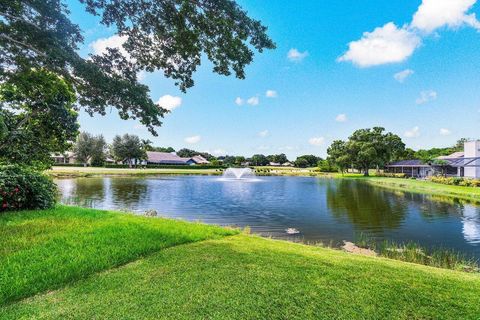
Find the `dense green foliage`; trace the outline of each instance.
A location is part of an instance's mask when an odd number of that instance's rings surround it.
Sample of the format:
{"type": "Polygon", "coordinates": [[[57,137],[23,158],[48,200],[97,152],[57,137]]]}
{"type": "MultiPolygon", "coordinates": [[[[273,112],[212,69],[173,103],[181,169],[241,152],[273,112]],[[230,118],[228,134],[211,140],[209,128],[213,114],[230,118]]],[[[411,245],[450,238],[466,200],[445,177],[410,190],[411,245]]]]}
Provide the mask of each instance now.
{"type": "Polygon", "coordinates": [[[125,162],[130,166],[138,164],[141,160],[146,159],[146,150],[145,150],[141,140],[138,136],[134,135],[126,134],[122,136],[116,135],[113,140],[111,147],[111,152],[115,160],[125,162]]]}
{"type": "Polygon", "coordinates": [[[34,170],[12,165],[0,166],[0,212],[13,210],[28,209],[43,209],[50,208],[55,204],[56,198],[56,185],[46,176],[34,170]]]}
{"type": "Polygon", "coordinates": [[[200,152],[195,150],[184,148],[179,150],[175,153],[180,157],[187,158],[191,158],[195,156],[199,155],[206,159],[210,161],[211,160],[216,159],[214,156],[207,152],[200,152]]]}
{"type": "Polygon", "coordinates": [[[106,151],[107,145],[102,135],[94,136],[86,132],[81,132],[78,136],[73,148],[73,152],[75,156],[77,162],[82,164],[86,166],[89,162],[90,163],[95,166],[101,166],[104,164],[106,157],[106,151]]]}
{"type": "Polygon", "coordinates": [[[446,177],[434,176],[429,178],[430,181],[437,183],[448,185],[464,186],[469,187],[480,187],[480,179],[471,179],[459,177],[446,177]]]}
{"type": "MultiPolygon", "coordinates": [[[[32,318],[57,319],[67,317],[77,319],[107,318],[154,319],[477,319],[480,312],[478,297],[480,290],[480,277],[476,275],[421,266],[387,259],[359,256],[328,249],[242,235],[200,242],[169,248],[121,268],[98,274],[60,290],[17,302],[5,307],[0,311],[5,319],[32,318]]],[[[120,250],[127,250],[128,246],[122,246],[120,250]]]]}
{"type": "Polygon", "coordinates": [[[284,153],[280,154],[268,155],[267,158],[269,162],[277,163],[282,164],[288,162],[288,159],[284,153]]]}
{"type": "Polygon", "coordinates": [[[304,155],[297,157],[297,159],[295,161],[295,166],[300,168],[313,167],[317,166],[319,161],[322,160],[320,157],[313,155],[304,155]]]}
{"type": "Polygon", "coordinates": [[[269,160],[268,159],[265,155],[261,154],[254,154],[250,160],[250,164],[254,166],[265,166],[269,164],[269,160]]]}
{"type": "Polygon", "coordinates": [[[90,114],[98,113],[104,115],[107,107],[116,107],[122,119],[138,119],[155,135],[155,127],[161,124],[160,119],[167,111],[153,102],[149,95],[149,88],[138,82],[137,75],[140,71],[152,72],[160,69],[166,77],[173,78],[182,91],[194,85],[192,76],[204,57],[213,62],[213,71],[222,75],[234,74],[242,80],[245,76],[245,67],[253,61],[254,49],[261,52],[265,49],[273,49],[275,45],[266,33],[266,28],[259,21],[252,19],[232,0],[171,1],[139,0],[79,0],[85,7],[86,11],[101,18],[100,23],[117,31],[126,40],[122,48],[126,54],[118,48],[111,48],[101,55],[83,58],[76,52],[84,41],[80,27],[70,21],[67,7],[63,0],[0,0],[0,82],[12,82],[22,72],[32,70],[46,70],[65,80],[72,88],[78,98],[78,107],[82,107],[90,114]]]}
{"type": "Polygon", "coordinates": [[[74,110],[75,94],[70,84],[52,72],[41,69],[39,70],[26,70],[20,71],[8,77],[0,86],[0,163],[30,165],[46,168],[51,164],[50,153],[55,152],[65,152],[70,145],[70,141],[74,140],[78,130],[77,114],[74,110]]]}
{"type": "Polygon", "coordinates": [[[327,152],[329,156],[329,160],[343,171],[349,163],[353,167],[362,171],[368,177],[370,168],[379,168],[383,167],[390,162],[394,161],[403,157],[405,150],[405,146],[400,137],[390,132],[384,133],[385,129],[380,127],[375,127],[371,129],[360,129],[355,131],[345,142],[337,140],[328,148],[327,152]]]}
{"type": "Polygon", "coordinates": [[[0,304],[41,292],[54,289],[70,283],[74,280],[81,279],[100,271],[119,266],[164,248],[180,244],[234,234],[235,231],[217,227],[157,218],[150,219],[127,214],[71,207],[56,207],[55,209],[39,211],[24,211],[0,215],[0,233],[2,237],[2,244],[0,248],[0,304]]]}

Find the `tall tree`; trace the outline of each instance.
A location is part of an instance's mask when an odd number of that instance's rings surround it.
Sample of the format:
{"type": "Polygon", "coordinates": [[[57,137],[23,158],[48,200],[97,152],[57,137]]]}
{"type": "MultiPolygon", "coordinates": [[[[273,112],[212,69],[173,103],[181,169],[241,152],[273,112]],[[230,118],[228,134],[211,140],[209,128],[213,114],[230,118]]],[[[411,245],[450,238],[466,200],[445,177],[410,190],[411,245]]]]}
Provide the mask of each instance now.
{"type": "Polygon", "coordinates": [[[303,155],[296,158],[295,165],[298,167],[313,167],[317,166],[318,161],[322,160],[321,159],[321,158],[314,155],[303,155]]]}
{"type": "Polygon", "coordinates": [[[340,141],[335,141],[330,147],[328,151],[330,159],[334,161],[337,166],[342,167],[349,163],[363,172],[365,176],[369,176],[369,169],[374,168],[379,168],[384,166],[388,163],[401,158],[405,152],[405,146],[400,137],[392,133],[384,133],[385,129],[380,127],[375,127],[370,129],[360,129],[355,131],[346,142],[340,141]]]}
{"type": "Polygon", "coordinates": [[[269,164],[269,162],[266,156],[262,154],[256,154],[252,156],[251,161],[252,165],[257,166],[265,166],[269,164]]]}
{"type": "Polygon", "coordinates": [[[342,174],[345,172],[352,163],[349,155],[347,149],[346,142],[339,140],[334,140],[327,150],[328,160],[335,165],[342,174]]]}
{"type": "Polygon", "coordinates": [[[73,148],[73,152],[75,156],[77,162],[81,163],[86,167],[89,162],[93,165],[98,166],[103,165],[106,157],[105,151],[106,147],[106,143],[104,138],[102,135],[96,136],[86,132],[81,132],[78,136],[73,148]]]}
{"type": "Polygon", "coordinates": [[[107,107],[117,108],[121,119],[137,119],[156,136],[155,127],[162,125],[160,119],[168,111],[151,100],[148,87],[139,83],[137,77],[139,72],[161,70],[167,78],[173,78],[182,91],[194,85],[192,77],[204,56],[213,63],[213,72],[227,76],[232,74],[241,79],[245,78],[245,67],[252,62],[255,48],[258,52],[276,47],[266,33],[266,28],[258,21],[251,18],[232,0],[198,0],[194,1],[172,0],[79,0],[90,14],[100,16],[102,25],[116,30],[123,43],[122,48],[109,48],[104,54],[82,57],[76,52],[84,41],[80,27],[70,21],[68,8],[62,0],[0,0],[0,83],[11,82],[17,79],[19,74],[34,70],[45,70],[64,80],[71,88],[78,100],[75,109],[83,108],[91,115],[98,113],[105,116],[107,107]]]}
{"type": "Polygon", "coordinates": [[[74,109],[75,97],[74,91],[67,81],[54,73],[43,69],[32,69],[14,73],[10,77],[0,84],[0,162],[17,163],[24,165],[33,165],[43,169],[51,165],[50,153],[57,152],[63,153],[70,147],[78,132],[77,114],[74,109]]]}
{"type": "Polygon", "coordinates": [[[123,161],[128,163],[130,167],[137,164],[139,160],[142,160],[146,158],[146,154],[140,139],[139,136],[126,134],[122,136],[118,135],[114,137],[111,150],[115,160],[119,161],[123,161]]]}

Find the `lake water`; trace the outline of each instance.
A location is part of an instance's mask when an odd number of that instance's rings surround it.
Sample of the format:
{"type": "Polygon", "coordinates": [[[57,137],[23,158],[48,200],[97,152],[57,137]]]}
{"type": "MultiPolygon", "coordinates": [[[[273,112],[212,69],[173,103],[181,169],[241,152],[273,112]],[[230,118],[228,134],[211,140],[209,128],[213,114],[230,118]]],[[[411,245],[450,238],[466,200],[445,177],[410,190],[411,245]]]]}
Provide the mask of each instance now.
{"type": "Polygon", "coordinates": [[[480,259],[480,207],[449,199],[438,200],[426,195],[398,192],[372,186],[362,181],[325,179],[309,177],[261,177],[255,182],[237,181],[222,181],[219,177],[207,176],[165,176],[159,177],[113,177],[62,179],[56,180],[61,192],[62,202],[104,209],[127,209],[139,213],[151,209],[157,210],[161,216],[201,221],[220,225],[249,226],[253,232],[268,236],[299,241],[330,243],[337,246],[344,240],[354,241],[361,233],[379,240],[388,239],[400,242],[415,241],[426,247],[444,247],[454,249],[480,259]],[[290,227],[298,229],[301,233],[295,236],[286,235],[285,229],[290,227]]]}

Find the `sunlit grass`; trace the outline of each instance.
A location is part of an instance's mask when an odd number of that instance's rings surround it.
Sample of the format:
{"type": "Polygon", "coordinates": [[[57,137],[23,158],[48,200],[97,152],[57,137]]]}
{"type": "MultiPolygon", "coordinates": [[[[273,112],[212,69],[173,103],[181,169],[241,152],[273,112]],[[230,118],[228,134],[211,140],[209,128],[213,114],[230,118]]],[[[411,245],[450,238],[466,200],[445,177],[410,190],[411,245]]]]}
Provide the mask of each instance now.
{"type": "Polygon", "coordinates": [[[340,251],[260,238],[248,235],[237,235],[232,237],[204,241],[169,248],[121,268],[94,275],[58,291],[39,295],[4,307],[0,312],[4,319],[30,319],[34,318],[51,319],[183,319],[478,319],[480,308],[478,301],[480,290],[480,277],[472,274],[433,268],[376,257],[367,257],[344,253],[340,251]]]}
{"type": "Polygon", "coordinates": [[[0,304],[47,290],[55,289],[75,280],[86,277],[96,272],[119,266],[164,248],[180,244],[235,234],[237,231],[195,223],[190,223],[167,219],[155,218],[147,218],[115,212],[60,206],[54,209],[42,211],[29,211],[0,214],[0,304]]]}

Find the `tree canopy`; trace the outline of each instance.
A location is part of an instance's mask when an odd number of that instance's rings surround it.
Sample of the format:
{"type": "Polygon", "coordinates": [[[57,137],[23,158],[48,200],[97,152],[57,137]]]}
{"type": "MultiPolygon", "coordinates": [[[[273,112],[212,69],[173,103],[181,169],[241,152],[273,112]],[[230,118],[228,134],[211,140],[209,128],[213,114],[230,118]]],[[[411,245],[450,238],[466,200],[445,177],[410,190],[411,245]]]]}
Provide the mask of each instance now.
{"type": "Polygon", "coordinates": [[[139,137],[135,135],[126,134],[122,136],[118,135],[114,137],[111,148],[111,152],[117,161],[123,161],[127,163],[131,166],[137,164],[139,160],[142,160],[146,158],[146,151],[144,150],[142,142],[139,137]]]}
{"type": "Polygon", "coordinates": [[[304,155],[297,157],[297,159],[295,161],[295,166],[303,168],[309,167],[313,167],[317,166],[318,162],[321,160],[323,160],[319,157],[314,155],[304,155]]]}
{"type": "Polygon", "coordinates": [[[348,140],[344,142],[340,141],[335,141],[327,151],[330,158],[338,167],[344,169],[349,164],[362,171],[365,175],[369,175],[369,169],[383,167],[388,163],[400,159],[403,155],[405,151],[405,145],[399,136],[389,132],[384,134],[385,129],[381,127],[375,127],[370,129],[361,129],[357,130],[350,136],[348,140]]]}
{"type": "Polygon", "coordinates": [[[233,74],[242,80],[245,76],[245,67],[252,62],[255,50],[261,52],[265,49],[271,49],[276,46],[266,33],[266,28],[260,22],[249,17],[245,11],[232,0],[198,0],[194,1],[174,0],[159,1],[153,0],[79,0],[90,14],[99,16],[101,25],[114,29],[124,41],[123,49],[111,48],[101,55],[80,56],[77,51],[84,40],[80,27],[71,22],[67,6],[60,0],[0,0],[0,83],[17,81],[19,74],[30,75],[32,70],[44,70],[63,80],[79,101],[74,107],[77,111],[82,108],[91,115],[98,113],[105,116],[107,107],[117,108],[121,119],[137,119],[156,136],[155,127],[162,125],[160,120],[167,111],[152,101],[148,87],[138,82],[137,74],[142,71],[150,72],[161,70],[167,78],[172,78],[183,92],[194,85],[193,75],[204,56],[213,63],[213,72],[227,76],[233,74]]]}
{"type": "Polygon", "coordinates": [[[106,143],[104,138],[102,135],[94,136],[92,134],[85,132],[81,132],[78,136],[73,149],[74,154],[77,162],[82,163],[86,166],[89,162],[93,165],[103,165],[105,161],[106,155],[105,153],[106,149],[106,143]]]}
{"type": "Polygon", "coordinates": [[[64,152],[71,146],[71,142],[75,140],[78,131],[77,114],[74,109],[75,95],[71,85],[56,74],[44,69],[29,69],[13,74],[0,85],[0,162],[15,163],[20,163],[24,165],[33,165],[44,168],[51,164],[51,152],[64,152]]]}

